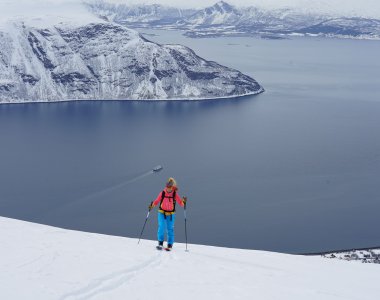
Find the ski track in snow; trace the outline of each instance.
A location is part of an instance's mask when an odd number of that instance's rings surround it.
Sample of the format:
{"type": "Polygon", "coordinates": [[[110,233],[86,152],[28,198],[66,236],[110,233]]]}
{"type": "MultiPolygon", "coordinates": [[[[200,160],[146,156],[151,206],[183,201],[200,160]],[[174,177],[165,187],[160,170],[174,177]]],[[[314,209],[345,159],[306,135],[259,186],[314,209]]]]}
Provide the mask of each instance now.
{"type": "Polygon", "coordinates": [[[265,270],[278,271],[276,272],[283,271],[283,270],[279,268],[268,267],[267,265],[262,265],[255,263],[243,262],[238,260],[222,257],[215,255],[211,255],[192,251],[192,254],[195,255],[202,257],[204,257],[208,259],[212,259],[217,261],[221,261],[222,259],[225,263],[227,262],[231,263],[233,265],[237,265],[246,266],[248,265],[255,268],[259,268],[265,270]]]}
{"type": "Polygon", "coordinates": [[[143,274],[145,270],[153,268],[157,268],[170,258],[168,257],[162,258],[162,253],[159,253],[152,258],[142,263],[132,267],[92,280],[88,285],[79,289],[64,295],[58,299],[60,300],[81,299],[90,299],[101,294],[117,289],[120,287],[130,283],[134,278],[143,274]]]}
{"type": "Polygon", "coordinates": [[[160,252],[154,249],[156,242],[145,240],[143,244],[137,245],[137,239],[122,238],[68,230],[0,217],[0,232],[2,240],[0,267],[1,299],[30,300],[33,294],[32,299],[45,300],[99,299],[103,300],[120,299],[158,299],[167,299],[168,295],[157,291],[170,290],[173,295],[181,295],[181,300],[210,299],[309,300],[333,300],[344,299],[373,300],[379,298],[380,289],[377,283],[380,269],[374,264],[362,264],[312,257],[249,250],[224,248],[189,244],[191,253],[185,252],[185,244],[177,243],[173,252],[160,252]]]}

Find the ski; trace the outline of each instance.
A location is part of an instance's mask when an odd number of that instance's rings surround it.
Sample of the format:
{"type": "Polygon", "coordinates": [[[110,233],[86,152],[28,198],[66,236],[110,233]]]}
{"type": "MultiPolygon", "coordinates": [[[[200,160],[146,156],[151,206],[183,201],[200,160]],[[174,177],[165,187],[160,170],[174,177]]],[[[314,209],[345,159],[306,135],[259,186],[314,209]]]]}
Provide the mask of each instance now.
{"type": "Polygon", "coordinates": [[[171,251],[172,249],[173,248],[166,247],[165,250],[167,251],[171,251]]]}

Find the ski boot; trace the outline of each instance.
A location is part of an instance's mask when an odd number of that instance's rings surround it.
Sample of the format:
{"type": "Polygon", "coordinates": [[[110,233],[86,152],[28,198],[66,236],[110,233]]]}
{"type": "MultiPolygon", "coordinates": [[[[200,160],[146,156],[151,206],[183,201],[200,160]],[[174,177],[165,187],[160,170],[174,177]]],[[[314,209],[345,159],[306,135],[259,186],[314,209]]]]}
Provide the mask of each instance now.
{"type": "Polygon", "coordinates": [[[162,250],[163,248],[163,241],[159,241],[157,246],[156,247],[157,250],[162,250]]]}
{"type": "Polygon", "coordinates": [[[173,246],[172,244],[168,244],[166,248],[164,249],[167,251],[171,251],[173,246]]]}

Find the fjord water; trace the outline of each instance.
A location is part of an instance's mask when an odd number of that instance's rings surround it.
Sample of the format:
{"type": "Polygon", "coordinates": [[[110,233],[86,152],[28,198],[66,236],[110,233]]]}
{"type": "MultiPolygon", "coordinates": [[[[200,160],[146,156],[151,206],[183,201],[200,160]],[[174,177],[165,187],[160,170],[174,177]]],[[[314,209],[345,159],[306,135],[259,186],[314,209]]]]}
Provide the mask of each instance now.
{"type": "MultiPolygon", "coordinates": [[[[293,38],[289,40],[264,40],[252,38],[187,39],[178,32],[142,30],[148,39],[161,43],[180,43],[190,46],[201,56],[240,70],[258,80],[266,90],[264,94],[235,99],[194,102],[132,102],[102,101],[38,104],[0,105],[0,215],[74,229],[138,238],[150,202],[157,196],[168,176],[174,176],[179,184],[179,194],[189,196],[188,214],[188,242],[231,247],[272,250],[292,253],[379,246],[380,168],[380,42],[370,41],[305,38],[293,38]],[[160,163],[165,169],[153,174],[150,170],[160,163]]],[[[184,242],[183,209],[178,209],[176,225],[176,241],[184,242]]],[[[156,212],[149,218],[144,238],[156,239],[156,212]]]]}

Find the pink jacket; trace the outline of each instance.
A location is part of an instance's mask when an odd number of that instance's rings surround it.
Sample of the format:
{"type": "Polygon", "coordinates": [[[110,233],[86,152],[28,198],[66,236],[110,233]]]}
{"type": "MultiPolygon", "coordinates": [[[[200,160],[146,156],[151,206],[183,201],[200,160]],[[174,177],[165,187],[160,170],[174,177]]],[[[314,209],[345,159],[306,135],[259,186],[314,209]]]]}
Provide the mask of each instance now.
{"type": "MultiPolygon", "coordinates": [[[[166,188],[165,189],[165,197],[163,200],[162,205],[162,209],[165,211],[172,211],[173,209],[173,198],[172,200],[174,190],[173,188],[172,192],[168,192],[166,188]]],[[[153,201],[153,205],[156,206],[160,204],[162,196],[162,192],[160,192],[156,199],[153,201]]],[[[179,195],[177,190],[175,200],[177,203],[183,207],[184,205],[182,202],[182,200],[179,195]]]]}

